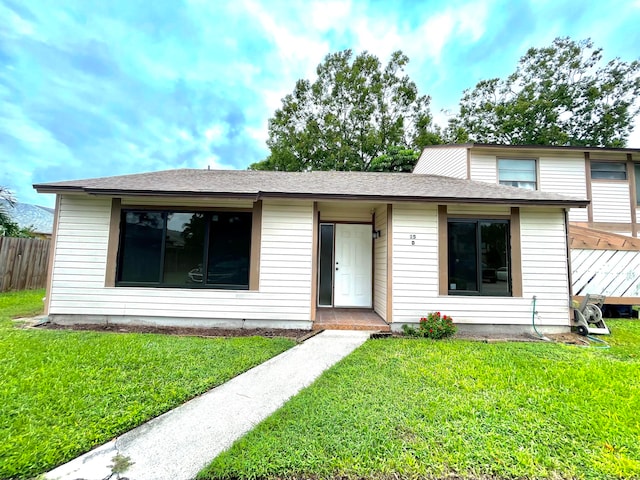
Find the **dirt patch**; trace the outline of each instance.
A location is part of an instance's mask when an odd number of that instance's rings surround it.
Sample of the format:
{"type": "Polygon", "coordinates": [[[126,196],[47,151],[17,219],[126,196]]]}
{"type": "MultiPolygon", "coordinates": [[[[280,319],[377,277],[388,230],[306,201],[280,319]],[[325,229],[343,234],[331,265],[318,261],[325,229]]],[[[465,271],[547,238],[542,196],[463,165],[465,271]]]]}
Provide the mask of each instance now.
{"type": "Polygon", "coordinates": [[[311,332],[307,330],[287,329],[268,329],[264,328],[248,329],[199,328],[146,326],[122,325],[111,324],[105,325],[96,325],[92,324],[80,325],[59,325],[47,323],[36,327],[41,329],[62,330],[90,331],[120,333],[143,333],[162,334],[182,336],[213,337],[241,337],[260,336],[268,338],[273,338],[280,337],[293,339],[297,341],[302,341],[310,336],[311,332]]]}
{"type": "Polygon", "coordinates": [[[552,334],[546,335],[547,337],[556,342],[569,344],[574,345],[586,346],[590,345],[589,341],[585,337],[573,332],[568,333],[552,334]]]}

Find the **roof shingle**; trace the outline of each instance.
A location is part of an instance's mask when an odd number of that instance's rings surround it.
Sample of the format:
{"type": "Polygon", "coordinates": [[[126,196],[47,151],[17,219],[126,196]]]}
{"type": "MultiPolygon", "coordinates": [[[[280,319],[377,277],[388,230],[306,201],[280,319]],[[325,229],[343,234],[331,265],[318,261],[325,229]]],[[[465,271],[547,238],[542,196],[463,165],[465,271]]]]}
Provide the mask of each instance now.
{"type": "Polygon", "coordinates": [[[296,172],[234,170],[211,170],[180,169],[174,170],[33,185],[41,193],[82,192],[95,195],[126,196],[130,195],[244,197],[264,198],[269,197],[285,197],[331,199],[343,198],[369,200],[422,201],[529,204],[538,204],[574,206],[587,206],[588,200],[569,197],[557,194],[440,176],[403,173],[324,171],[296,172]]]}

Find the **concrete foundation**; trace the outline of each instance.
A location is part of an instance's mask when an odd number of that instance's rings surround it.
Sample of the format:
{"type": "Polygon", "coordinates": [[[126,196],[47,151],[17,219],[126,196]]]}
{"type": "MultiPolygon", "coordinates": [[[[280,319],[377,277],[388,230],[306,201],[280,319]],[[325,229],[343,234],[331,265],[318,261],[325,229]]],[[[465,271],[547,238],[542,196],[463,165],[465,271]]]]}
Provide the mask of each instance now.
{"type": "MultiPolygon", "coordinates": [[[[479,324],[455,323],[458,332],[462,334],[495,336],[504,335],[510,335],[508,336],[535,334],[534,330],[531,324],[479,324]]],[[[570,325],[548,325],[540,326],[536,325],[538,331],[544,334],[550,334],[567,333],[571,331],[570,325]]],[[[391,323],[391,331],[401,333],[403,323],[391,323]]],[[[416,328],[419,326],[419,322],[405,324],[416,328]]]]}
{"type": "Polygon", "coordinates": [[[49,321],[58,325],[121,325],[167,327],[202,328],[249,329],[265,328],[270,329],[288,329],[311,330],[312,326],[312,321],[290,321],[243,319],[186,318],[170,317],[132,316],[90,315],[73,315],[49,314],[49,321]]]}

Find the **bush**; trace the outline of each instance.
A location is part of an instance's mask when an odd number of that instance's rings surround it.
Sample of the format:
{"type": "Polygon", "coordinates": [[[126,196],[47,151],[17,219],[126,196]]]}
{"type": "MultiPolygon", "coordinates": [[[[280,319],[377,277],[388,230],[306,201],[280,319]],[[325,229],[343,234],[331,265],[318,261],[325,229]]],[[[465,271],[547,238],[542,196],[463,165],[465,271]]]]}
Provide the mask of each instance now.
{"type": "Polygon", "coordinates": [[[451,316],[443,315],[439,312],[432,312],[427,315],[427,317],[421,317],[418,328],[415,328],[408,325],[403,325],[402,328],[405,335],[424,338],[439,339],[451,336],[456,332],[457,328],[453,323],[451,316]]]}

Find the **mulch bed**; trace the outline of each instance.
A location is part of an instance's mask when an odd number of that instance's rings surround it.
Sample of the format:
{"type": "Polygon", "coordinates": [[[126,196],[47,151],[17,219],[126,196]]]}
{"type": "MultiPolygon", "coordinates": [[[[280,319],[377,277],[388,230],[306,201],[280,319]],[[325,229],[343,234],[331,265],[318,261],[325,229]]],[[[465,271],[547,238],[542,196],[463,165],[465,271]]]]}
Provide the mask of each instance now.
{"type": "Polygon", "coordinates": [[[123,325],[110,324],[104,325],[87,324],[85,325],[58,325],[50,323],[46,323],[37,327],[38,328],[57,330],[72,330],[105,332],[122,333],[141,333],[164,334],[183,336],[214,337],[241,337],[260,336],[268,338],[280,337],[293,339],[297,341],[302,341],[310,336],[311,332],[307,330],[287,329],[267,329],[263,328],[249,329],[198,328],[145,326],[123,325]]]}

